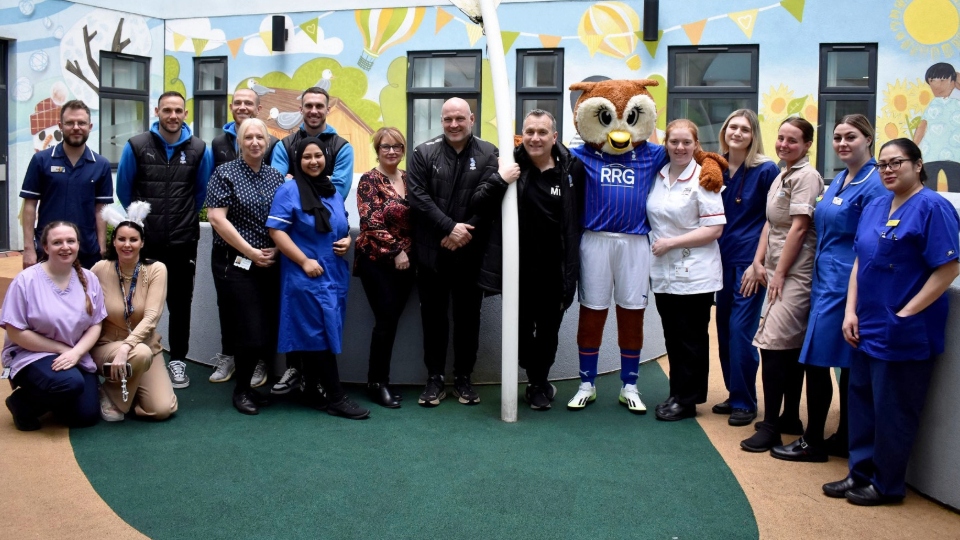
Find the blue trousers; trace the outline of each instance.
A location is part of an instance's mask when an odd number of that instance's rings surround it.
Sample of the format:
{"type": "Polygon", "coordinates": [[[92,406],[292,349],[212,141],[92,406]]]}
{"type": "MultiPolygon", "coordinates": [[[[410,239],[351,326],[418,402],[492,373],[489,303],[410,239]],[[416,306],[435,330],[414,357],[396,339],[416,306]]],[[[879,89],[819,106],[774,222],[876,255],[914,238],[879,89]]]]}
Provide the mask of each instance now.
{"type": "Polygon", "coordinates": [[[743,274],[750,265],[723,265],[723,289],[716,293],[716,319],[720,365],[725,385],[729,393],[729,400],[731,407],[757,411],[756,378],[760,360],[758,350],[752,343],[758,327],[766,289],[762,288],[751,297],[745,297],[740,294],[740,285],[743,274]]]}
{"type": "Polygon", "coordinates": [[[933,359],[918,361],[883,361],[858,352],[851,365],[848,402],[849,412],[849,467],[851,476],[861,482],[869,482],[884,496],[902,497],[906,494],[905,478],[908,460],[915,440],[933,369],[933,359]]]}
{"type": "Polygon", "coordinates": [[[51,410],[61,422],[71,427],[84,427],[96,424],[100,417],[98,393],[98,379],[95,374],[86,372],[76,367],[61,371],[55,371],[51,368],[53,360],[59,356],[54,354],[36,361],[19,370],[14,378],[14,384],[20,387],[14,392],[17,400],[26,405],[38,417],[51,410]]]}

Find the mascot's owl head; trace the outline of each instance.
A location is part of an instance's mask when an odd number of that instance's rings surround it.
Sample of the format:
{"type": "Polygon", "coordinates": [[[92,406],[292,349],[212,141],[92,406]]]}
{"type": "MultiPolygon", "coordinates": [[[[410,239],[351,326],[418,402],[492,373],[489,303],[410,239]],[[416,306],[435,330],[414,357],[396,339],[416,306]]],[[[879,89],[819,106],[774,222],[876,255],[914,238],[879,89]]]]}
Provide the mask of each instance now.
{"type": "Polygon", "coordinates": [[[660,85],[656,80],[641,79],[643,80],[608,80],[597,82],[579,82],[568,87],[572,91],[583,90],[574,108],[574,121],[576,129],[585,143],[604,152],[612,154],[622,154],[645,142],[655,130],[657,116],[655,103],[646,87],[660,85]]]}

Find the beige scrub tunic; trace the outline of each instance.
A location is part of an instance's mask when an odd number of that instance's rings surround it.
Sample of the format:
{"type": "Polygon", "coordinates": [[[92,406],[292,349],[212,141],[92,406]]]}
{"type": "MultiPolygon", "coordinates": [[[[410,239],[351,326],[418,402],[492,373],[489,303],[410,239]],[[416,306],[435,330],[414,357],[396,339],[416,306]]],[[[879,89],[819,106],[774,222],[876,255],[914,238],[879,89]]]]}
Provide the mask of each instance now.
{"type": "Polygon", "coordinates": [[[816,233],[812,217],[817,199],[823,192],[823,178],[810,164],[808,158],[804,157],[789,169],[783,169],[772,184],[767,196],[766,215],[769,226],[765,264],[768,280],[773,276],[780,258],[788,232],[792,224],[792,215],[806,215],[811,217],[810,225],[797,258],[786,274],[781,298],[769,304],[752,344],[762,349],[775,350],[801,349],[803,343],[809,314],[816,243],[816,233]]]}

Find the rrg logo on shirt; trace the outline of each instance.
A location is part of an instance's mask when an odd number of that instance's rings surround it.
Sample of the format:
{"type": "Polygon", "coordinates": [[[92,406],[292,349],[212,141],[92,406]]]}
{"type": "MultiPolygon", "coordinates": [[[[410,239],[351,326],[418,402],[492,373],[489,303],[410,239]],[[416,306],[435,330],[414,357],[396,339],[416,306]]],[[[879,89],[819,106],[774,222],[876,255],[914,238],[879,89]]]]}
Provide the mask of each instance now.
{"type": "Polygon", "coordinates": [[[635,170],[620,164],[609,164],[603,166],[600,171],[600,183],[605,186],[614,187],[633,187],[635,183],[635,170]]]}

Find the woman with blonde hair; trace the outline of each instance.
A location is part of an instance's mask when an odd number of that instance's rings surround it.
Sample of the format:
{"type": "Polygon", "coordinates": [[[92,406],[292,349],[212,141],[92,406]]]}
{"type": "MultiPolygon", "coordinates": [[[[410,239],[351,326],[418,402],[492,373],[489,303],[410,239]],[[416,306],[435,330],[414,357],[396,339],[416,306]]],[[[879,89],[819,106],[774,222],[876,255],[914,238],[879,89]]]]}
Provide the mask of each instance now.
{"type": "Polygon", "coordinates": [[[697,126],[685,118],[671,122],[666,128],[665,145],[670,162],[661,169],[647,200],[647,215],[651,228],[649,236],[653,257],[650,270],[651,288],[656,296],[656,306],[662,322],[670,370],[670,398],[655,409],[658,420],[673,421],[696,416],[696,405],[706,401],[709,369],[709,342],[708,329],[714,293],[722,288],[722,269],[718,241],[726,221],[721,194],[704,189],[699,183],[700,167],[692,158],[700,148],[697,126]]]}
{"type": "Polygon", "coordinates": [[[368,394],[373,401],[387,408],[400,408],[401,395],[389,387],[390,364],[398,323],[415,281],[415,273],[411,267],[412,227],[406,185],[406,172],[398,168],[403,159],[406,140],[397,128],[383,126],[373,135],[373,145],[377,155],[377,166],[362,176],[357,187],[357,202],[360,221],[360,231],[355,244],[354,275],[359,277],[375,318],[369,353],[368,394]]]}
{"type": "Polygon", "coordinates": [[[760,359],[752,340],[758,326],[763,302],[763,291],[747,291],[742,288],[744,279],[753,280],[753,258],[765,221],[766,194],[779,172],[775,163],[765,155],[756,112],[740,108],[729,115],[719,132],[720,148],[730,167],[724,173],[725,190],[721,193],[726,221],[722,236],[718,239],[723,271],[723,288],[716,293],[716,319],[720,364],[728,397],[712,409],[714,413],[729,415],[728,424],[735,426],[749,425],[755,419],[757,410],[756,377],[760,359]]]}

